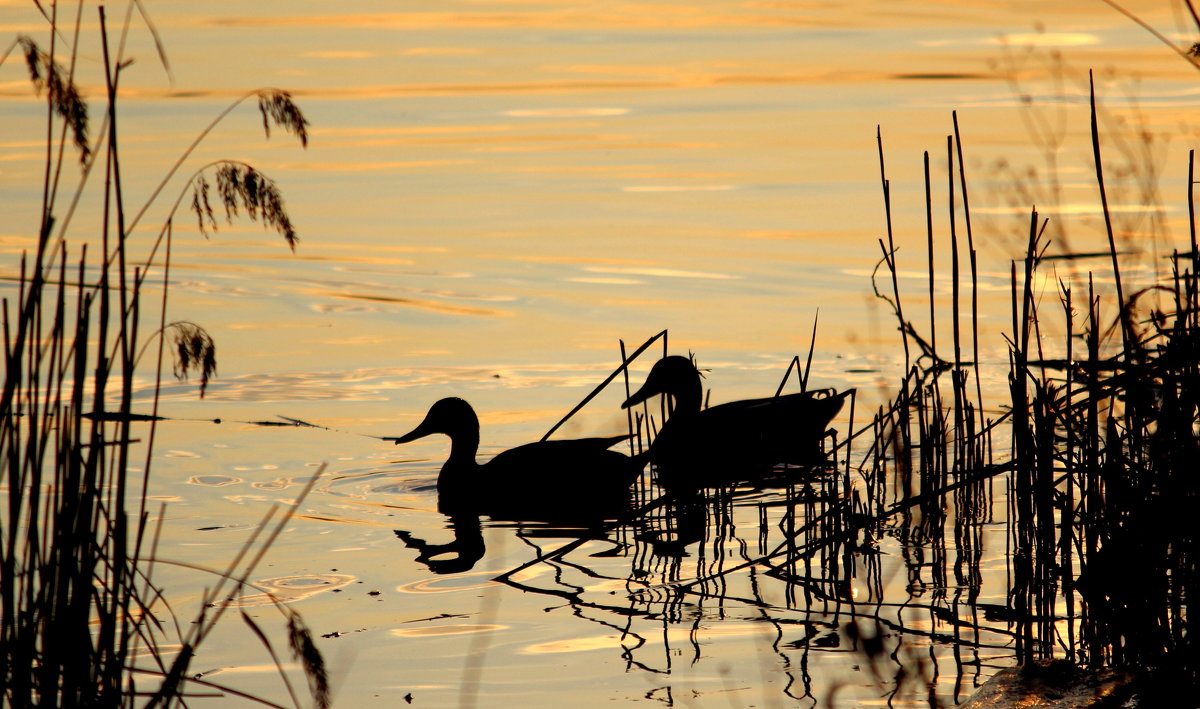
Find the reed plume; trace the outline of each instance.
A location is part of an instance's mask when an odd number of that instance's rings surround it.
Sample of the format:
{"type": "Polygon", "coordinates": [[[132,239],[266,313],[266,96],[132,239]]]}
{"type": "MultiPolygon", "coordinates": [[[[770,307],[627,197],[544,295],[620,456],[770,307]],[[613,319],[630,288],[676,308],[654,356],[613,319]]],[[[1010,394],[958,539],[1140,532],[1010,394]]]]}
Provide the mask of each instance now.
{"type": "Polygon", "coordinates": [[[274,227],[294,251],[299,240],[286,209],[283,198],[275,182],[250,165],[231,161],[222,161],[210,167],[215,167],[215,189],[201,173],[192,182],[193,193],[191,207],[197,218],[200,231],[207,236],[209,232],[218,230],[209,192],[216,192],[224,209],[227,224],[239,213],[239,209],[243,209],[251,220],[261,220],[265,228],[269,226],[274,227]]]}
{"type": "Polygon", "coordinates": [[[215,344],[210,334],[200,326],[191,322],[182,321],[172,323],[166,327],[170,331],[176,355],[173,366],[175,378],[182,380],[187,379],[189,372],[194,371],[200,376],[199,395],[203,399],[210,379],[216,374],[217,366],[215,344]]]}
{"type": "MultiPolygon", "coordinates": [[[[53,60],[60,34],[51,5],[48,52],[27,36],[18,37],[0,60],[19,48],[35,90],[46,93],[48,104],[41,221],[33,252],[22,256],[16,296],[2,301],[4,381],[0,407],[0,478],[6,513],[0,517],[0,701],[7,706],[76,706],[117,707],[177,705],[195,684],[239,694],[188,672],[196,650],[230,602],[206,596],[192,623],[182,622],[151,574],[157,565],[171,563],[159,547],[159,532],[147,507],[161,381],[168,339],[175,354],[174,374],[199,376],[201,397],[217,370],[214,338],[202,327],[187,320],[167,323],[172,211],[144,263],[134,266],[127,253],[139,219],[200,139],[188,148],[138,214],[127,220],[117,128],[117,80],[130,60],[110,56],[104,7],[98,8],[106,97],[104,149],[91,153],[88,136],[88,107],[73,77],[75,48],[69,70],[53,60]],[[54,230],[64,234],[94,163],[105,164],[98,247],[73,252],[54,230]],[[84,167],[74,202],[60,211],[56,188],[69,130],[84,167]],[[163,276],[157,336],[135,353],[142,322],[151,308],[142,300],[142,286],[150,272],[163,276]],[[149,415],[133,412],[135,381],[148,368],[153,381],[154,412],[149,415]],[[157,364],[143,364],[141,355],[154,340],[159,346],[157,364]],[[172,618],[181,638],[167,638],[163,615],[172,618]],[[146,454],[138,473],[133,455],[146,454]],[[164,647],[178,647],[171,659],[164,647]]],[[[230,220],[240,212],[277,229],[294,249],[297,236],[275,183],[243,163],[216,163],[216,196],[230,220]]],[[[328,682],[322,661],[299,617],[289,610],[284,614],[320,705],[328,704],[328,682]]],[[[306,120],[285,92],[263,91],[263,116],[307,142],[306,120]]],[[[263,536],[255,533],[231,563],[243,585],[283,527],[263,536]]],[[[214,222],[205,190],[201,212],[214,222]]],[[[305,496],[320,475],[319,471],[299,495],[305,496]]]]}
{"type": "Polygon", "coordinates": [[[307,128],[308,122],[288,92],[275,89],[269,89],[258,92],[258,107],[262,117],[264,132],[268,138],[270,134],[270,127],[272,123],[283,128],[289,133],[296,136],[300,140],[303,147],[307,147],[308,137],[307,128]]]}
{"type": "Polygon", "coordinates": [[[74,81],[52,57],[42,50],[32,38],[23,35],[18,37],[17,42],[25,58],[31,81],[38,92],[46,90],[51,107],[71,130],[74,143],[79,153],[79,162],[84,165],[90,156],[91,150],[88,139],[89,114],[87,105],[74,81]]]}

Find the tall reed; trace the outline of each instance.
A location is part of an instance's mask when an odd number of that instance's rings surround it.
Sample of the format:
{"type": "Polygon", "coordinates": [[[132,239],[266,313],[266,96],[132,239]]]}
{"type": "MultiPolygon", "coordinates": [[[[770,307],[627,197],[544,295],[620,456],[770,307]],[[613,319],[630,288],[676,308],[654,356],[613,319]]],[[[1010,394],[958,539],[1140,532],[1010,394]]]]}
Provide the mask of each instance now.
{"type": "MultiPolygon", "coordinates": [[[[963,529],[955,532],[959,545],[975,544],[976,535],[962,533],[990,517],[990,479],[1001,474],[1006,482],[1010,588],[1005,612],[1019,663],[1059,657],[1095,668],[1130,668],[1148,679],[1138,689],[1146,698],[1200,690],[1200,656],[1188,628],[1188,603],[1200,590],[1197,537],[1189,518],[1200,494],[1194,463],[1200,453],[1200,399],[1195,386],[1200,365],[1200,302],[1195,275],[1200,264],[1195,238],[1193,172],[1189,167],[1190,252],[1173,254],[1171,279],[1131,289],[1122,275],[1118,233],[1109,217],[1102,144],[1093,89],[1091,97],[1091,125],[1097,199],[1105,216],[1108,270],[1097,274],[1112,285],[1106,294],[1096,289],[1097,275],[1088,274],[1084,294],[1077,281],[1060,280],[1058,304],[1047,312],[1038,285],[1049,245],[1045,219],[1033,208],[1028,216],[1024,254],[1011,265],[1007,392],[1002,412],[990,420],[983,415],[978,343],[971,360],[963,360],[956,334],[953,360],[939,356],[935,337],[922,338],[901,307],[894,247],[883,244],[883,261],[894,283],[891,294],[875,293],[890,303],[906,342],[916,341],[922,351],[889,408],[876,415],[876,443],[867,459],[868,492],[886,488],[886,461],[895,463],[896,513],[919,507],[923,514],[902,524],[908,533],[941,535],[934,527],[950,511],[963,529]],[[992,437],[1003,423],[1009,432],[1010,453],[995,462],[992,437]],[[953,378],[954,400],[943,401],[937,381],[947,373],[953,378]],[[974,401],[966,383],[976,377],[974,401]]],[[[959,270],[951,268],[952,327],[958,327],[959,270]]],[[[954,151],[949,151],[950,195],[954,195],[954,151]]],[[[970,218],[965,199],[961,216],[951,206],[951,221],[970,218]]],[[[966,577],[968,593],[978,594],[978,580],[966,577]]],[[[890,191],[883,177],[885,210],[890,214],[890,191]]],[[[931,289],[931,323],[939,318],[931,289]]],[[[973,341],[978,342],[977,320],[972,317],[973,341]]],[[[965,174],[959,173],[962,196],[966,196],[965,174]]],[[[957,258],[952,226],[951,259],[957,258]]]]}
{"type": "MultiPolygon", "coordinates": [[[[23,58],[35,90],[46,100],[41,209],[35,247],[21,257],[16,297],[3,299],[4,383],[0,401],[0,447],[4,508],[0,520],[0,694],[6,706],[132,706],[147,695],[151,706],[181,703],[188,690],[188,660],[225,607],[218,589],[245,583],[279,528],[254,538],[231,563],[202,608],[186,634],[171,639],[160,615],[175,614],[153,577],[162,511],[148,509],[146,493],[157,421],[158,391],[170,337],[175,341],[177,374],[200,373],[202,388],[216,368],[214,341],[193,323],[167,323],[172,228],[180,200],[171,209],[144,262],[135,263],[130,246],[135,225],[215,122],[185,152],[138,213],[129,210],[120,151],[118,85],[128,60],[111,47],[105,7],[98,14],[105,92],[99,130],[76,80],[76,59],[84,18],[82,1],[73,20],[60,24],[58,3],[35,4],[47,21],[47,49],[29,36],[18,37],[0,58],[0,65],[15,53],[23,58]],[[85,185],[96,172],[103,181],[99,223],[90,242],[74,248],[65,238],[85,185]],[[148,415],[133,412],[135,377],[140,373],[154,377],[154,411],[148,415]],[[63,199],[61,185],[68,180],[74,153],[81,173],[73,199],[63,199]],[[142,298],[148,278],[161,279],[162,298],[157,304],[142,298]],[[152,346],[157,352],[150,362],[139,361],[152,346]],[[145,326],[157,307],[157,324],[145,326]]],[[[240,208],[276,229],[294,246],[295,233],[274,183],[246,164],[214,164],[220,202],[231,216],[240,208]]],[[[306,140],[306,120],[285,92],[270,90],[249,94],[258,98],[265,126],[276,125],[306,140]]],[[[286,610],[294,651],[303,659],[319,704],[328,704],[328,688],[323,665],[299,616],[286,610]]],[[[192,190],[198,218],[212,220],[203,168],[190,179],[180,195],[192,190]]],[[[146,18],[141,2],[130,3],[120,35],[128,31],[134,7],[146,18]]]]}

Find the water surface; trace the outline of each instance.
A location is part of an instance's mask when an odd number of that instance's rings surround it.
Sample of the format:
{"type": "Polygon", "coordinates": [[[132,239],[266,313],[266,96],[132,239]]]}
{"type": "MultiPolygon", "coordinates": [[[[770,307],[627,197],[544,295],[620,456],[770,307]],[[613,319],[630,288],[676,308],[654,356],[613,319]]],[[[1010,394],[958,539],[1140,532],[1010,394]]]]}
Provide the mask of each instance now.
{"type": "MultiPolygon", "coordinates": [[[[890,313],[871,294],[870,274],[885,236],[875,132],[880,125],[887,150],[902,283],[918,323],[927,305],[922,152],[931,155],[940,307],[949,300],[944,141],[957,109],[965,145],[980,266],[982,361],[1003,365],[1009,261],[1023,242],[1032,202],[1064,230],[1054,249],[1102,250],[1081,76],[1094,67],[1113,132],[1145,126],[1161,173],[1161,205],[1136,192],[1141,171],[1113,177],[1131,272],[1148,280],[1162,264],[1152,249],[1186,233],[1183,185],[1197,93],[1194,70],[1102,3],[1068,2],[1034,8],[1014,3],[600,2],[263,2],[147,3],[171,64],[165,73],[145,26],[135,21],[125,52],[136,60],[122,76],[122,156],[129,202],[140,205],[191,139],[238,96],[268,85],[291,90],[312,124],[308,150],[276,131],[265,141],[252,101],[229,115],[172,180],[134,234],[144,245],[155,236],[192,171],[217,158],[247,160],[279,182],[302,240],[294,255],[275,235],[241,218],[205,240],[184,208],[176,217],[169,319],[203,323],[219,344],[220,375],[200,402],[193,382],[167,385],[161,412],[179,419],[159,427],[150,494],[166,502],[162,556],[222,568],[271,505],[289,502],[322,461],[329,468],[256,574],[257,582],[303,612],[331,663],[338,705],[393,706],[408,693],[421,706],[552,706],[609,702],[704,706],[872,705],[885,703],[897,665],[874,667],[848,641],[846,608],[757,571],[723,575],[678,594],[667,583],[704,578],[769,550],[787,492],[759,491],[684,519],[697,534],[672,547],[624,527],[498,584],[492,578],[572,540],[528,526],[482,522],[485,555],[468,571],[435,575],[395,534],[396,529],[437,544],[455,537],[436,507],[435,479],[447,445],[432,439],[398,449],[376,438],[409,430],[436,399],[454,394],[471,400],[483,419],[483,456],[539,437],[617,365],[621,339],[631,347],[667,328],[673,353],[696,352],[715,402],[771,393],[793,355],[805,356],[818,319],[812,386],[859,387],[866,409],[904,369],[890,313]],[[303,419],[335,430],[254,426],[280,416],[303,419]],[[1045,160],[1056,159],[1057,193],[1045,160]]],[[[905,605],[932,593],[956,603],[956,588],[939,587],[915,550],[889,537],[850,583],[850,592],[888,607],[889,641],[934,664],[941,701],[958,702],[1012,656],[1002,632],[956,645],[954,625],[905,605]]],[[[6,298],[34,228],[40,196],[39,104],[11,56],[0,87],[5,119],[0,160],[6,219],[0,230],[6,298]]],[[[249,691],[279,696],[267,658],[232,616],[197,657],[196,670],[249,691]]],[[[604,435],[624,431],[623,392],[613,387],[564,427],[560,436],[604,435]]],[[[1004,605],[1003,527],[986,527],[984,604],[1004,605]]],[[[174,608],[186,617],[208,579],[189,570],[158,567],[174,608]]],[[[0,3],[0,28],[46,36],[35,7],[0,3]]],[[[90,100],[103,94],[94,35],[81,50],[80,77],[90,100]]],[[[86,197],[67,238],[76,243],[94,239],[98,203],[86,197]]],[[[1176,20],[1165,7],[1129,6],[1173,37],[1176,20]]],[[[241,605],[269,626],[275,615],[249,590],[241,605]]],[[[1113,138],[1112,159],[1118,166],[1141,148],[1113,138]]],[[[895,705],[920,704],[924,690],[908,686],[895,705]]]]}

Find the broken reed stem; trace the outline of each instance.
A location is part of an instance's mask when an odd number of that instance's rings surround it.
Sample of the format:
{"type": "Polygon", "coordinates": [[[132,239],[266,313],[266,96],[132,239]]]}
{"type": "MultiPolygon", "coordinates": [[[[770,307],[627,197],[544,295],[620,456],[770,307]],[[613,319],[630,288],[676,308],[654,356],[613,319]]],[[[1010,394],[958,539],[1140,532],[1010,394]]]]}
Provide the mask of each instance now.
{"type": "Polygon", "coordinates": [[[573,408],[547,431],[540,440],[545,441],[559,428],[575,414],[584,407],[621,373],[626,372],[629,365],[643,352],[655,342],[661,339],[664,344],[664,357],[666,349],[667,330],[663,330],[646,341],[627,357],[623,357],[623,362],[573,408]]]}
{"type": "Polygon", "coordinates": [[[819,308],[814,315],[813,326],[806,361],[803,371],[803,375],[800,379],[800,390],[802,393],[807,391],[813,355],[815,351],[815,341],[818,328],[819,318],[819,308]]]}
{"type": "Polygon", "coordinates": [[[1128,351],[1134,345],[1134,337],[1132,323],[1127,312],[1115,238],[1105,185],[1098,125],[1093,72],[1089,70],[1089,98],[1091,135],[1095,172],[1113,271],[1124,348],[1128,351]]]}
{"type": "Polygon", "coordinates": [[[896,248],[894,243],[890,183],[886,176],[884,153],[881,133],[881,129],[877,124],[877,141],[879,160],[881,185],[884,202],[887,237],[887,247],[883,249],[885,262],[888,266],[892,280],[894,304],[901,330],[905,361],[904,369],[907,372],[911,366],[911,359],[906,321],[904,317],[898,284],[898,276],[895,264],[895,258],[896,248]]]}
{"type": "Polygon", "coordinates": [[[815,340],[818,327],[819,315],[819,309],[814,317],[813,328],[805,364],[801,367],[799,355],[795,355],[789,362],[773,396],[778,398],[782,393],[793,370],[795,370],[801,394],[806,392],[813,355],[815,351],[815,340]]]}
{"type": "MultiPolygon", "coordinates": [[[[1077,540],[1074,534],[1073,514],[1061,514],[1061,523],[1060,540],[1062,576],[1062,587],[1067,609],[1067,617],[1072,620],[1075,616],[1075,597],[1074,568],[1072,550],[1077,540]]],[[[1068,363],[1074,363],[1074,308],[1071,288],[1065,284],[1061,284],[1065,326],[1065,358],[1068,363]]],[[[1067,425],[1064,446],[1066,460],[1073,461],[1076,453],[1076,426],[1067,425]]],[[[1076,634],[1076,624],[1072,621],[1067,623],[1067,658],[1074,663],[1077,657],[1076,634]]],[[[1063,397],[1068,402],[1073,401],[1075,396],[1074,385],[1074,367],[1068,366],[1065,372],[1065,377],[1063,397]]],[[[1066,475],[1066,499],[1070,506],[1076,498],[1074,475],[1066,475]]]]}
{"type": "Polygon", "coordinates": [[[924,175],[925,197],[928,268],[928,291],[929,297],[930,333],[929,344],[932,353],[936,354],[936,313],[935,290],[935,256],[933,225],[933,211],[932,188],[930,176],[930,160],[928,151],[924,151],[924,175]]]}
{"type": "MultiPolygon", "coordinates": [[[[641,449],[640,426],[636,431],[634,427],[634,413],[631,406],[626,408],[627,424],[627,429],[631,434],[630,438],[628,442],[631,456],[640,452],[641,449]]],[[[626,401],[631,395],[631,387],[627,368],[622,371],[624,391],[626,401]]],[[[619,343],[620,356],[623,362],[627,360],[626,345],[624,340],[620,338],[619,343]]]]}
{"type": "Polygon", "coordinates": [[[955,208],[954,169],[955,160],[953,136],[947,135],[946,140],[948,189],[947,194],[951,254],[952,322],[952,333],[954,356],[952,375],[952,384],[954,399],[954,424],[955,456],[956,466],[963,464],[967,456],[968,445],[964,415],[967,404],[965,397],[961,350],[960,303],[960,277],[959,248],[957,230],[957,217],[955,208]]]}
{"type": "Polygon", "coordinates": [[[974,245],[969,197],[958,118],[956,110],[952,115],[955,143],[959,169],[959,182],[962,196],[964,225],[966,230],[971,276],[971,311],[972,357],[976,386],[976,399],[975,404],[980,416],[979,424],[981,429],[986,425],[980,370],[981,354],[979,344],[979,329],[977,252],[974,245]]]}
{"type": "Polygon", "coordinates": [[[1195,149],[1189,150],[1188,167],[1188,180],[1187,199],[1189,222],[1189,233],[1192,259],[1196,259],[1200,252],[1198,249],[1194,194],[1195,190],[1195,149]]]}

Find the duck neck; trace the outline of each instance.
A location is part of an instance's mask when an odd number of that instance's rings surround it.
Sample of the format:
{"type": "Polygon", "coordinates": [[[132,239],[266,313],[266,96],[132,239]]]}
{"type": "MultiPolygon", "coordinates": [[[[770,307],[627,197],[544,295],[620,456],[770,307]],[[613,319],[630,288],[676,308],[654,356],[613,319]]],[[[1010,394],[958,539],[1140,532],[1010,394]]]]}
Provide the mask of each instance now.
{"type": "Polygon", "coordinates": [[[448,470],[454,471],[474,469],[477,465],[476,456],[479,444],[479,432],[476,428],[472,430],[459,431],[450,436],[451,440],[451,448],[449,456],[443,468],[443,473],[448,470]]]}
{"type": "Polygon", "coordinates": [[[677,416],[693,415],[701,410],[702,396],[702,387],[698,379],[693,383],[689,383],[671,394],[673,401],[672,415],[677,416]]]}

